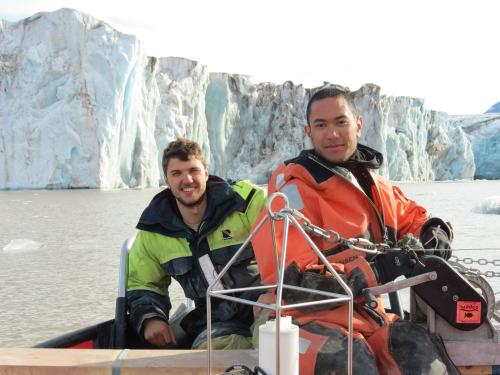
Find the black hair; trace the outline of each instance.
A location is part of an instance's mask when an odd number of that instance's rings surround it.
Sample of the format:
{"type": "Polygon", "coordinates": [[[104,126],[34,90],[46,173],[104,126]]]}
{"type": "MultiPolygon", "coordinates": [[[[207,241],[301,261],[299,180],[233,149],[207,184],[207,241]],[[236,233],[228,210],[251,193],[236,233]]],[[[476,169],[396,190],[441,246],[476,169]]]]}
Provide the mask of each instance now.
{"type": "Polygon", "coordinates": [[[359,117],[358,116],[356,107],[354,103],[353,93],[347,89],[343,89],[335,87],[327,87],[319,90],[314,93],[309,100],[307,105],[306,116],[307,124],[310,125],[309,120],[311,109],[312,104],[316,101],[327,98],[333,98],[340,97],[344,98],[348,105],[351,111],[355,118],[359,117]]]}

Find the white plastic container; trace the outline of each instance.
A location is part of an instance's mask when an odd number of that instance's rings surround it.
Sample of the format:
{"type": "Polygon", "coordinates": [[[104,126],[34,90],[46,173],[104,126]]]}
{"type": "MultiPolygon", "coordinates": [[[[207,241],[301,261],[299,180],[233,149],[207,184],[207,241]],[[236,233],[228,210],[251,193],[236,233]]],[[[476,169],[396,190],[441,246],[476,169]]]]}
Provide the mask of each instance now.
{"type": "MultiPolygon", "coordinates": [[[[279,371],[280,375],[299,375],[299,327],[293,324],[290,316],[286,316],[280,318],[280,364],[279,371]]],[[[276,362],[276,320],[270,320],[259,327],[259,366],[269,375],[277,375],[276,362]]]]}

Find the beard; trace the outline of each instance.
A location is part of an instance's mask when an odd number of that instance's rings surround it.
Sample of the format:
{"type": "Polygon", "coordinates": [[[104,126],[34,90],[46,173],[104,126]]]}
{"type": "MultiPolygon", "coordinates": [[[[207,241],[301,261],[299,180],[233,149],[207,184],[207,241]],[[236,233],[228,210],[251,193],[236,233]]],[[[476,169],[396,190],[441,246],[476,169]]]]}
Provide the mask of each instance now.
{"type": "Polygon", "coordinates": [[[175,198],[177,202],[177,203],[183,205],[184,207],[191,208],[198,206],[202,203],[206,196],[206,191],[195,201],[187,201],[182,198],[183,197],[177,196],[175,198]]]}

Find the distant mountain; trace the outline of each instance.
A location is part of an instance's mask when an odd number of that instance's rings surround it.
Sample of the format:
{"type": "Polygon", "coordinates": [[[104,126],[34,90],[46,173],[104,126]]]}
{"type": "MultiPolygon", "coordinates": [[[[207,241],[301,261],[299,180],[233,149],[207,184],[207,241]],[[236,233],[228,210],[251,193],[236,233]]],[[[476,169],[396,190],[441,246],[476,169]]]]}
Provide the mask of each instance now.
{"type": "Polygon", "coordinates": [[[499,102],[495,104],[488,109],[485,113],[500,113],[500,102],[499,102]]]}

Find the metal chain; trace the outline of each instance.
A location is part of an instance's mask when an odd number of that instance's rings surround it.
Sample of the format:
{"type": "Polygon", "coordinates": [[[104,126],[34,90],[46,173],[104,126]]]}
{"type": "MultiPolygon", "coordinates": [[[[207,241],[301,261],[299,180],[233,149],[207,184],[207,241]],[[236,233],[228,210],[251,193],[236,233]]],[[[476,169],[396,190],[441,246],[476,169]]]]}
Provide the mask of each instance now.
{"type": "MultiPolygon", "coordinates": [[[[326,241],[331,243],[340,242],[351,248],[368,252],[387,251],[387,245],[381,244],[377,245],[365,239],[359,238],[353,238],[345,239],[340,236],[339,233],[332,230],[326,230],[312,224],[303,214],[296,210],[292,210],[291,214],[303,221],[303,228],[307,231],[317,236],[323,237],[326,241]]],[[[460,258],[455,255],[452,255],[449,260],[459,263],[470,265],[476,263],[482,266],[490,264],[496,267],[500,267],[500,259],[490,260],[483,258],[479,258],[475,259],[470,257],[460,258]]],[[[493,271],[489,270],[484,272],[475,268],[468,267],[466,270],[466,274],[482,276],[491,278],[496,277],[500,277],[500,272],[493,271]]]]}
{"type": "Polygon", "coordinates": [[[311,223],[312,222],[299,211],[288,206],[288,200],[284,194],[280,193],[273,193],[266,205],[267,210],[270,217],[276,220],[282,220],[288,215],[293,216],[296,220],[301,222],[303,229],[311,234],[319,237],[323,237],[326,242],[333,243],[339,243],[352,249],[371,254],[376,254],[380,252],[380,250],[385,250],[386,246],[383,244],[375,244],[363,238],[350,238],[346,239],[341,237],[339,233],[331,229],[326,230],[311,223]],[[272,211],[271,204],[272,200],[279,196],[284,200],[286,206],[278,212],[272,211]]]}
{"type": "MultiPolygon", "coordinates": [[[[359,238],[352,238],[346,239],[341,237],[338,232],[331,230],[326,230],[317,226],[312,224],[303,214],[295,210],[291,210],[290,214],[303,221],[303,228],[307,231],[317,236],[323,237],[328,242],[332,243],[339,242],[351,248],[368,252],[387,251],[387,245],[381,244],[377,245],[365,239],[359,238]]],[[[490,264],[497,267],[500,267],[500,259],[490,260],[483,258],[479,258],[475,259],[470,257],[460,258],[454,255],[448,260],[469,265],[476,263],[482,266],[490,264]]],[[[484,272],[478,269],[468,267],[465,272],[472,275],[484,276],[489,278],[496,277],[500,277],[500,272],[497,272],[489,270],[484,272]]]]}
{"type": "MultiPolygon", "coordinates": [[[[282,217],[286,214],[290,214],[300,221],[301,221],[304,230],[316,236],[324,238],[326,242],[333,243],[341,243],[353,249],[369,253],[374,253],[385,252],[396,249],[389,249],[387,244],[375,244],[363,238],[352,238],[346,239],[341,237],[339,233],[331,229],[327,230],[315,225],[299,211],[288,207],[281,210],[277,215],[282,217]]],[[[500,259],[490,260],[483,258],[479,258],[475,259],[470,257],[460,258],[455,255],[452,255],[449,260],[453,262],[469,265],[476,263],[482,266],[490,264],[497,267],[500,266],[500,259]]],[[[489,277],[500,277],[500,272],[490,271],[484,271],[474,268],[467,267],[465,270],[461,270],[461,273],[489,277]]],[[[422,251],[435,251],[432,249],[422,249],[422,251]]]]}
{"type": "Polygon", "coordinates": [[[327,242],[334,243],[338,242],[342,239],[338,233],[338,232],[331,230],[326,230],[322,228],[311,223],[311,221],[303,215],[300,211],[290,208],[285,208],[280,211],[281,214],[288,214],[294,217],[298,220],[302,222],[302,226],[304,230],[314,235],[319,237],[323,237],[327,242]]]}
{"type": "Polygon", "coordinates": [[[303,221],[303,225],[302,223],[304,230],[305,230],[317,236],[322,237],[328,242],[330,243],[334,243],[338,242],[342,239],[338,233],[332,230],[325,230],[311,223],[310,220],[304,218],[303,221]]]}
{"type": "MultiPolygon", "coordinates": [[[[452,255],[449,260],[451,261],[468,265],[476,264],[481,265],[486,265],[490,264],[497,267],[500,266],[500,259],[490,260],[483,258],[479,258],[475,259],[470,257],[460,258],[455,255],[452,255]]],[[[470,272],[471,274],[483,276],[488,277],[500,277],[500,272],[490,271],[482,271],[478,269],[474,268],[467,268],[467,272],[470,272]]]]}
{"type": "Polygon", "coordinates": [[[289,214],[302,222],[302,226],[304,230],[318,237],[323,237],[326,242],[331,243],[339,243],[352,249],[371,254],[376,254],[381,251],[386,250],[387,246],[386,244],[375,244],[364,238],[342,238],[339,233],[331,229],[327,230],[315,225],[299,211],[291,208],[285,208],[280,211],[280,214],[289,214]]]}

